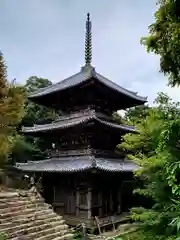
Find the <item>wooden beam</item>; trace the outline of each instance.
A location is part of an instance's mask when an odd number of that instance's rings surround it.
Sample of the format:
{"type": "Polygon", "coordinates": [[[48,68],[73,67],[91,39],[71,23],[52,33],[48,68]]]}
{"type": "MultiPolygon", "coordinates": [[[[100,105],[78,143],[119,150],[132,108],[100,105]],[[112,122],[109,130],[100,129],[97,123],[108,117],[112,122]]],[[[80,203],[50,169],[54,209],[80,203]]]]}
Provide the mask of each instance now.
{"type": "Polygon", "coordinates": [[[87,200],[88,210],[88,218],[89,220],[92,216],[92,189],[90,188],[88,188],[87,200]]]}
{"type": "Polygon", "coordinates": [[[121,195],[121,188],[119,188],[118,191],[118,212],[120,213],[122,209],[122,205],[121,207],[122,204],[121,195]]]}
{"type": "Polygon", "coordinates": [[[103,208],[102,195],[102,191],[100,191],[98,195],[99,195],[98,198],[99,198],[98,201],[100,205],[99,210],[99,216],[101,217],[103,214],[103,208]]]}
{"type": "Polygon", "coordinates": [[[76,191],[76,216],[79,216],[79,212],[80,200],[80,195],[79,188],[77,188],[76,191]]]}
{"type": "Polygon", "coordinates": [[[113,212],[113,201],[112,190],[110,190],[110,211],[113,212]]]}

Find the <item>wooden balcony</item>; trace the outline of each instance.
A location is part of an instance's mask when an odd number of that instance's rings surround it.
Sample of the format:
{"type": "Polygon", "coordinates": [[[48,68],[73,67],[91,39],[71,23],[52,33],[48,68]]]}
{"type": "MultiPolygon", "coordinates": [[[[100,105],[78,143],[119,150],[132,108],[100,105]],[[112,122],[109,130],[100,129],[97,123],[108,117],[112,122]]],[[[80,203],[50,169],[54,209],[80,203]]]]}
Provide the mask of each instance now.
{"type": "Polygon", "coordinates": [[[59,157],[76,156],[81,156],[86,155],[93,154],[97,156],[102,156],[119,157],[123,156],[121,152],[117,150],[117,151],[106,150],[98,149],[89,148],[85,148],[83,149],[76,149],[74,150],[70,149],[66,150],[58,149],[48,149],[46,152],[48,156],[53,157],[59,157]]]}

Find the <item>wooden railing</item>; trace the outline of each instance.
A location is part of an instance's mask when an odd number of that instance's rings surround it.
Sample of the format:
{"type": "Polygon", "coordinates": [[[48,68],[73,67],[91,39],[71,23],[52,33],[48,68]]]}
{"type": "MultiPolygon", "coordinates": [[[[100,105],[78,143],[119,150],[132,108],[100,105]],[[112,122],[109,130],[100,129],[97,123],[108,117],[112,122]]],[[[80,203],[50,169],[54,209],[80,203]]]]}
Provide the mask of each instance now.
{"type": "Polygon", "coordinates": [[[55,157],[72,156],[80,156],[92,154],[97,155],[113,157],[120,157],[120,153],[118,152],[113,152],[110,150],[105,150],[89,148],[85,148],[87,149],[83,149],[71,150],[72,149],[67,150],[53,149],[55,150],[49,149],[45,152],[49,155],[47,156],[55,157]]]}
{"type": "Polygon", "coordinates": [[[114,226],[113,227],[113,230],[116,231],[116,224],[122,222],[128,222],[130,218],[130,213],[123,213],[119,214],[116,214],[111,216],[103,217],[97,217],[96,215],[95,219],[95,223],[98,229],[100,235],[102,234],[101,229],[102,229],[107,226],[110,225],[114,226]]]}
{"type": "Polygon", "coordinates": [[[65,120],[78,117],[82,117],[90,115],[94,113],[97,117],[105,119],[110,120],[112,121],[113,119],[111,114],[107,114],[102,112],[101,111],[96,109],[95,106],[89,106],[89,108],[84,109],[77,111],[69,113],[63,115],[59,115],[59,116],[55,122],[63,120],[65,120]]]}

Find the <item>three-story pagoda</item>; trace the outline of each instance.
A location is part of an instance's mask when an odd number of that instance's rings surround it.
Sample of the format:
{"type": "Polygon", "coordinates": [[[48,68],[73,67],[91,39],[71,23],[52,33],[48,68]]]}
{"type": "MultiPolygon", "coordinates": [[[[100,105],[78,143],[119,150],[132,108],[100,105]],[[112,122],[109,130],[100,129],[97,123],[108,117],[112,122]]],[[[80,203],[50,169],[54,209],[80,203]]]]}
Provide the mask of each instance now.
{"type": "Polygon", "coordinates": [[[38,125],[23,128],[23,133],[28,134],[45,139],[47,143],[43,150],[49,152],[49,157],[41,161],[33,161],[16,165],[17,168],[22,171],[36,174],[36,176],[42,176],[43,192],[45,199],[53,205],[57,212],[63,215],[69,224],[74,225],[82,219],[88,221],[95,216],[103,217],[117,215],[127,210],[131,203],[130,187],[122,188],[122,183],[132,178],[132,171],[138,168],[134,163],[130,161],[120,152],[116,150],[116,147],[122,140],[121,136],[127,133],[136,133],[136,127],[119,124],[115,122],[112,116],[112,112],[123,109],[146,103],[146,98],[136,95],[138,94],[119,86],[98,73],[91,64],[92,53],[91,38],[91,22],[88,13],[86,24],[85,51],[85,64],[78,73],[58,83],[48,87],[40,89],[29,96],[29,99],[39,104],[59,110],[62,113],[59,119],[50,124],[38,125]]]}

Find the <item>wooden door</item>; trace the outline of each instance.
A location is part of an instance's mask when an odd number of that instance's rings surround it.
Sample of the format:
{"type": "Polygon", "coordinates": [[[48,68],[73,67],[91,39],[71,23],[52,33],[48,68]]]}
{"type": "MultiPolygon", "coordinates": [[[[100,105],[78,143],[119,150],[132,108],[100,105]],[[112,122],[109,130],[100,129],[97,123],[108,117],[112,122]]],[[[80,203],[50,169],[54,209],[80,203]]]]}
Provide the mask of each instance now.
{"type": "Polygon", "coordinates": [[[103,192],[103,193],[102,197],[103,196],[102,200],[103,198],[102,205],[102,209],[103,215],[108,215],[110,212],[111,207],[110,204],[111,204],[110,197],[110,193],[108,192],[103,192]]]}
{"type": "Polygon", "coordinates": [[[76,194],[72,193],[67,196],[66,210],[68,214],[75,214],[76,212],[76,200],[75,195],[76,194]]]}
{"type": "Polygon", "coordinates": [[[88,205],[88,194],[86,189],[84,190],[80,190],[79,195],[79,215],[82,217],[86,217],[87,219],[88,207],[87,209],[88,205]]]}

